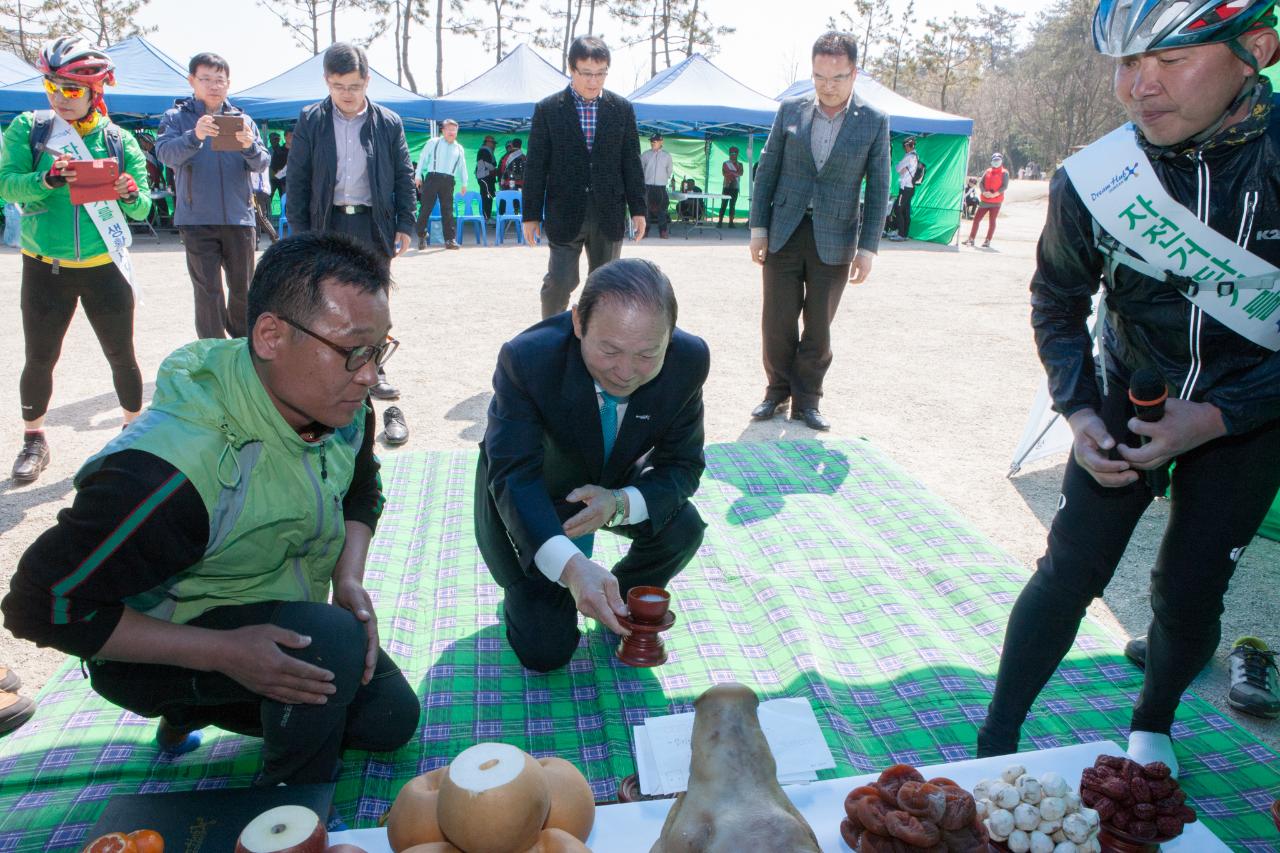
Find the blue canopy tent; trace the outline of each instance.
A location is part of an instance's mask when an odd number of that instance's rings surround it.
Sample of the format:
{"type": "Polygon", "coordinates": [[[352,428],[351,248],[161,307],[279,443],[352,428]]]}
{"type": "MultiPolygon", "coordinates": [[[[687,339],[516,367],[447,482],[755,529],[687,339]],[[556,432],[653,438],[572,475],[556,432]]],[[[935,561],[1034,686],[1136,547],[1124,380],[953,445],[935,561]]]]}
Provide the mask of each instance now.
{"type": "MultiPolygon", "coordinates": [[[[748,167],[754,162],[758,136],[768,133],[778,107],[777,102],[741,83],[701,54],[694,54],[683,61],[660,72],[627,96],[635,108],[638,124],[644,134],[660,132],[669,137],[664,147],[673,157],[678,182],[685,177],[693,177],[703,190],[714,193],[723,190],[719,164],[728,159],[728,148],[737,148],[748,167]]],[[[738,212],[744,216],[749,209],[751,181],[749,177],[742,181],[737,204],[738,212]]]]}
{"type": "Polygon", "coordinates": [[[537,103],[544,98],[567,87],[569,79],[529,47],[521,43],[491,69],[435,100],[435,115],[438,120],[451,118],[459,122],[461,128],[487,131],[510,132],[527,127],[537,103]]]}
{"type": "MultiPolygon", "coordinates": [[[[317,54],[275,77],[229,96],[230,102],[243,110],[259,123],[267,121],[290,122],[296,120],[302,108],[329,97],[323,71],[323,54],[317,54]]],[[[427,129],[433,116],[433,100],[399,86],[375,70],[370,68],[370,84],[366,94],[372,101],[399,114],[408,128],[427,129]]]]}
{"type": "MultiPolygon", "coordinates": [[[[136,120],[156,117],[172,106],[175,99],[191,94],[191,89],[187,81],[187,70],[142,37],[136,36],[117,43],[106,49],[115,64],[117,85],[106,89],[105,98],[113,119],[131,118],[136,120]]],[[[41,76],[32,76],[19,82],[0,88],[0,114],[7,117],[28,110],[49,108],[41,76]]]]}
{"type": "Polygon", "coordinates": [[[19,57],[7,52],[0,52],[0,86],[28,79],[38,73],[36,69],[19,57]]]}
{"type": "MultiPolygon", "coordinates": [[[[902,142],[909,134],[917,137],[917,154],[927,168],[925,178],[913,197],[910,238],[941,243],[950,243],[959,228],[962,200],[967,172],[969,141],[973,125],[972,119],[943,112],[917,103],[887,88],[866,73],[859,71],[855,85],[855,96],[888,115],[892,140],[891,160],[896,163],[903,155],[902,142]]],[[[795,82],[778,96],[778,100],[799,96],[812,96],[814,89],[812,81],[806,79],[795,82]]],[[[891,192],[897,193],[897,172],[892,175],[891,192]]]]}

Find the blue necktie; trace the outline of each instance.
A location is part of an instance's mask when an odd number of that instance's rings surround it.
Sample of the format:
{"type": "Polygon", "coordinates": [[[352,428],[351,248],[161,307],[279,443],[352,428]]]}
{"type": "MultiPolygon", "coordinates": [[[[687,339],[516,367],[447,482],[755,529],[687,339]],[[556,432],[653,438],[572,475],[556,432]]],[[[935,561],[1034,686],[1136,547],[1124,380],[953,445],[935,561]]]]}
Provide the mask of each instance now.
{"type": "Polygon", "coordinates": [[[612,396],[602,389],[600,393],[603,401],[600,410],[602,432],[604,452],[604,460],[607,462],[615,442],[618,430],[617,413],[618,404],[626,398],[612,396]]]}
{"type": "MultiPolygon", "coordinates": [[[[601,389],[599,392],[603,401],[600,410],[600,414],[604,453],[604,460],[607,462],[615,442],[618,429],[617,414],[618,403],[627,398],[616,397],[601,389]]],[[[594,534],[588,534],[572,540],[589,559],[593,555],[594,534]]]]}

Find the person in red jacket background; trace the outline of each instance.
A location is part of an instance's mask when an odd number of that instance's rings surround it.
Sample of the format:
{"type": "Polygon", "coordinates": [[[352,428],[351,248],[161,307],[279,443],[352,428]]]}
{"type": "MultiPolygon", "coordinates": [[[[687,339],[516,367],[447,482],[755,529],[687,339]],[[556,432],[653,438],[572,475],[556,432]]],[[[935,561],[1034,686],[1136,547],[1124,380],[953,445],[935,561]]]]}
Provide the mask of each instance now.
{"type": "Polygon", "coordinates": [[[989,248],[994,231],[997,216],[1010,180],[1009,172],[1002,165],[1003,159],[1001,153],[997,152],[992,155],[990,168],[985,171],[979,183],[980,202],[972,223],[970,235],[963,245],[974,246],[979,224],[985,215],[989,217],[986,236],[982,248],[989,248]]]}

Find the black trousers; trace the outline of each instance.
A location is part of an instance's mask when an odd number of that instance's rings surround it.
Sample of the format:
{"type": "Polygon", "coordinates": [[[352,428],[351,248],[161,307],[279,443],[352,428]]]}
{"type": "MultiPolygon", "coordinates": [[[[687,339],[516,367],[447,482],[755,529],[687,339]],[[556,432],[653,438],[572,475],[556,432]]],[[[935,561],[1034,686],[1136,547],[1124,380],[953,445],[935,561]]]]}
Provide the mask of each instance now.
{"type": "MultiPolygon", "coordinates": [[[[524,666],[537,672],[548,672],[565,666],[572,656],[581,636],[577,626],[577,611],[570,590],[549,580],[534,567],[524,579],[505,587],[503,607],[509,643],[524,666]]],[[[686,502],[657,535],[645,535],[646,524],[606,529],[596,532],[597,537],[610,533],[626,537],[632,541],[630,549],[611,571],[618,579],[622,600],[632,587],[646,585],[663,587],[688,564],[700,546],[706,526],[692,504],[686,502]]]]}
{"type": "MultiPolygon", "coordinates": [[[[1172,473],[1170,516],[1151,577],[1152,620],[1148,632],[1148,653],[1143,685],[1131,718],[1131,729],[1169,734],[1181,694],[1213,655],[1220,640],[1223,599],[1239,557],[1259,528],[1280,486],[1280,420],[1248,433],[1216,439],[1180,456],[1172,473]]],[[[1049,533],[1047,550],[1013,608],[1006,633],[994,695],[978,737],[978,756],[998,755],[1016,751],[1022,725],[1031,706],[1072,645],[1088,603],[1104,594],[1138,521],[1154,496],[1145,479],[1123,488],[1103,488],[1071,458],[1067,464],[1060,503],[1049,533]]],[[[1112,379],[1102,413],[1111,436],[1131,447],[1138,441],[1124,426],[1131,415],[1125,382],[1112,379]]]]}
{"type": "Polygon", "coordinates": [[[193,285],[197,338],[246,337],[247,291],[254,272],[256,256],[256,226],[220,225],[189,225],[180,227],[190,277],[193,285]],[[224,293],[223,278],[224,271],[226,288],[224,293]]]}
{"type": "Polygon", "coordinates": [[[650,228],[656,226],[660,235],[667,235],[671,219],[669,209],[670,202],[666,186],[660,185],[646,185],[645,189],[647,224],[650,228]]]}
{"type": "Polygon", "coordinates": [[[722,193],[729,197],[721,201],[719,211],[719,222],[723,222],[727,207],[731,226],[733,224],[736,214],[736,205],[739,195],[739,184],[736,183],[731,185],[725,184],[722,189],[722,193]]]}
{"type": "Polygon", "coordinates": [[[433,208],[438,198],[440,204],[442,231],[445,241],[454,241],[456,236],[454,211],[453,207],[455,180],[453,176],[435,172],[426,174],[419,192],[420,206],[416,223],[417,232],[419,237],[425,236],[433,208]]]}
{"type": "Polygon", "coordinates": [[[135,412],[141,410],[143,385],[132,339],[134,324],[134,299],[131,287],[114,263],[84,268],[59,267],[56,273],[52,264],[23,254],[20,303],[25,345],[25,360],[19,384],[23,420],[34,420],[46,414],[51,397],[54,368],[59,358],[64,338],[78,303],[83,304],[86,316],[110,365],[115,391],[120,404],[126,411],[135,412]]]}
{"type": "Polygon", "coordinates": [[[496,192],[496,175],[492,175],[478,180],[479,190],[481,201],[483,214],[486,220],[491,219],[493,214],[493,204],[496,192]]]}
{"type": "Polygon", "coordinates": [[[897,214],[897,233],[904,238],[908,238],[911,218],[911,206],[915,188],[914,187],[900,187],[896,208],[897,214]]]}
{"type": "Polygon", "coordinates": [[[258,695],[220,672],[201,672],[173,666],[92,660],[89,669],[93,689],[109,701],[144,717],[161,717],[180,729],[212,726],[263,739],[263,761],[255,784],[266,787],[282,783],[328,782],[335,778],[342,749],[389,752],[407,743],[416,730],[420,713],[419,700],[396,664],[381,649],[371,683],[361,686],[366,645],[365,627],[347,610],[328,604],[308,602],[269,602],[260,604],[218,607],[193,620],[191,624],[215,630],[229,630],[250,625],[272,623],[311,637],[313,642],[304,649],[283,649],[285,653],[334,672],[335,691],[324,705],[284,704],[258,695]]]}
{"type": "Polygon", "coordinates": [[[331,214],[329,230],[351,236],[372,251],[382,260],[385,266],[389,269],[391,259],[375,230],[371,213],[365,212],[346,214],[335,208],[331,214]]]}
{"type": "Polygon", "coordinates": [[[824,378],[833,358],[830,342],[830,328],[848,279],[850,264],[825,264],[818,255],[811,218],[806,215],[792,236],[780,251],[766,255],[763,273],[763,301],[762,320],[763,360],[767,381],[766,397],[780,401],[792,397],[792,409],[817,408],[822,395],[824,378]],[[803,331],[798,325],[803,317],[803,331]]]}
{"type": "Polygon", "coordinates": [[[579,259],[585,246],[588,263],[588,275],[598,267],[620,257],[622,241],[608,238],[601,231],[592,209],[589,205],[578,234],[568,243],[559,243],[548,239],[550,250],[548,270],[544,278],[541,290],[541,306],[543,320],[567,309],[571,294],[580,282],[579,259]]]}

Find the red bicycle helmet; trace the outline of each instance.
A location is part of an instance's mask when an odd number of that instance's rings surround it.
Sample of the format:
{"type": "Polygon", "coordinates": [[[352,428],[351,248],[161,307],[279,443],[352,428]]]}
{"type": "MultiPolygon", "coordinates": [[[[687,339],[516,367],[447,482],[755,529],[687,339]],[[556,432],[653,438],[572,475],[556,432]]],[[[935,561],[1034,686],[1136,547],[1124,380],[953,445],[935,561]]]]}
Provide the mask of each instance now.
{"type": "Polygon", "coordinates": [[[42,74],[72,81],[100,91],[106,85],[115,85],[114,64],[108,55],[85,40],[74,36],[63,36],[43,46],[37,61],[37,68],[42,74]]]}

